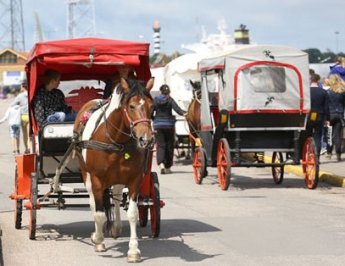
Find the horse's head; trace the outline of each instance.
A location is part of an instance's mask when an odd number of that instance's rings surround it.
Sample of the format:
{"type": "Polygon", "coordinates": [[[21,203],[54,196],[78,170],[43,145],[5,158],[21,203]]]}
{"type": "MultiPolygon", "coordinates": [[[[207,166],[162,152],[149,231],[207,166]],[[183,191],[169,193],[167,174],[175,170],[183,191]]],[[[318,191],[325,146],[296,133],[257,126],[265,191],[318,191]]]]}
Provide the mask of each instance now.
{"type": "Polygon", "coordinates": [[[188,114],[187,119],[190,133],[194,136],[198,134],[200,132],[201,126],[201,112],[200,108],[201,104],[201,84],[199,81],[193,82],[190,79],[190,84],[192,85],[193,89],[193,98],[191,102],[188,107],[188,114]]]}
{"type": "Polygon", "coordinates": [[[201,85],[200,81],[192,82],[194,81],[190,80],[190,83],[193,89],[192,91],[193,95],[193,98],[199,100],[201,99],[201,85]]]}
{"type": "Polygon", "coordinates": [[[151,121],[151,116],[153,100],[150,91],[153,86],[153,77],[148,81],[145,87],[138,82],[136,79],[131,80],[122,78],[121,79],[118,89],[122,92],[121,105],[123,109],[124,114],[126,118],[125,121],[126,125],[130,130],[132,136],[137,140],[137,144],[139,148],[146,148],[151,145],[154,141],[154,135],[152,130],[151,121]]]}

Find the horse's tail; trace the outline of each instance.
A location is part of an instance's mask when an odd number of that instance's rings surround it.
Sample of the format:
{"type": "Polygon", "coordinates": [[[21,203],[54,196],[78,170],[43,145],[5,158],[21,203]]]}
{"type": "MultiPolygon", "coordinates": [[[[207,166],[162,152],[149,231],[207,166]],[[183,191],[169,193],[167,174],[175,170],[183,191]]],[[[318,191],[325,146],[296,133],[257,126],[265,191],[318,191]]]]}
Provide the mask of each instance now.
{"type": "Polygon", "coordinates": [[[114,220],[114,216],[112,212],[111,199],[110,193],[110,189],[108,188],[107,187],[104,191],[103,196],[103,204],[105,212],[106,218],[107,218],[106,227],[106,231],[109,232],[110,232],[113,220],[114,220]]]}

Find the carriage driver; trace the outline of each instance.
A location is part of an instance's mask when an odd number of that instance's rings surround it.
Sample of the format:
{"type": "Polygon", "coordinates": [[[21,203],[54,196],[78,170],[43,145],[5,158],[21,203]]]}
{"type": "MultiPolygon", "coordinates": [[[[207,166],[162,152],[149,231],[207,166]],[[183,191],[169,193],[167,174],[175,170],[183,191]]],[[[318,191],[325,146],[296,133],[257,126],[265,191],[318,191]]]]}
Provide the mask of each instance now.
{"type": "Polygon", "coordinates": [[[44,74],[44,87],[40,88],[37,92],[33,100],[33,106],[35,118],[40,127],[49,122],[75,121],[76,114],[72,112],[72,108],[66,105],[65,101],[65,97],[62,91],[57,88],[60,82],[61,73],[51,69],[47,69],[44,74]]]}

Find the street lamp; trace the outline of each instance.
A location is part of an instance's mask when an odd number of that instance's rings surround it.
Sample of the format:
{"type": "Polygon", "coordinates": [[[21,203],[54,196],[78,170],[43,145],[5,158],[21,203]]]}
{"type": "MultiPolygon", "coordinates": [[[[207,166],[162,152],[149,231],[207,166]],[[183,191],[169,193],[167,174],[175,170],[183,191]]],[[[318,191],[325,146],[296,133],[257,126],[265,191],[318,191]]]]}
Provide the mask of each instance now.
{"type": "Polygon", "coordinates": [[[335,31],[335,35],[336,45],[336,52],[335,50],[336,54],[338,54],[339,50],[338,52],[338,36],[340,32],[339,31],[335,31]]]}

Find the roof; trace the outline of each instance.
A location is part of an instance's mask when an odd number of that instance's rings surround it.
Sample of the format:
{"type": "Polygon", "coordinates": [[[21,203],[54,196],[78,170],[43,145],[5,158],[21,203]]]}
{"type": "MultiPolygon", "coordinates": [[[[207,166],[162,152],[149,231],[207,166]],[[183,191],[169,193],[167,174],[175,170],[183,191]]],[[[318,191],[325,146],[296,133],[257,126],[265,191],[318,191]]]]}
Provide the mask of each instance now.
{"type": "Polygon", "coordinates": [[[306,53],[296,48],[286,46],[274,45],[235,45],[227,50],[216,52],[205,57],[200,61],[198,67],[199,71],[206,71],[212,69],[220,69],[225,67],[225,58],[230,57],[236,58],[240,58],[247,61],[258,61],[267,59],[272,61],[271,55],[271,51],[274,55],[275,59],[288,58],[297,58],[303,56],[307,56],[306,53]]]}
{"type": "Polygon", "coordinates": [[[13,49],[9,48],[6,48],[0,51],[0,56],[6,52],[9,52],[16,55],[18,57],[22,58],[23,60],[27,60],[28,54],[27,52],[19,52],[13,49]]]}
{"type": "Polygon", "coordinates": [[[100,79],[105,78],[116,72],[116,67],[121,65],[132,66],[138,75],[138,78],[146,81],[150,78],[149,61],[149,43],[133,42],[128,41],[94,38],[80,38],[74,39],[52,41],[40,42],[35,44],[28,57],[27,68],[31,68],[34,61],[38,62],[37,71],[38,75],[42,75],[47,68],[52,68],[60,72],[62,80],[69,80],[79,78],[91,79],[96,77],[100,79]]]}

